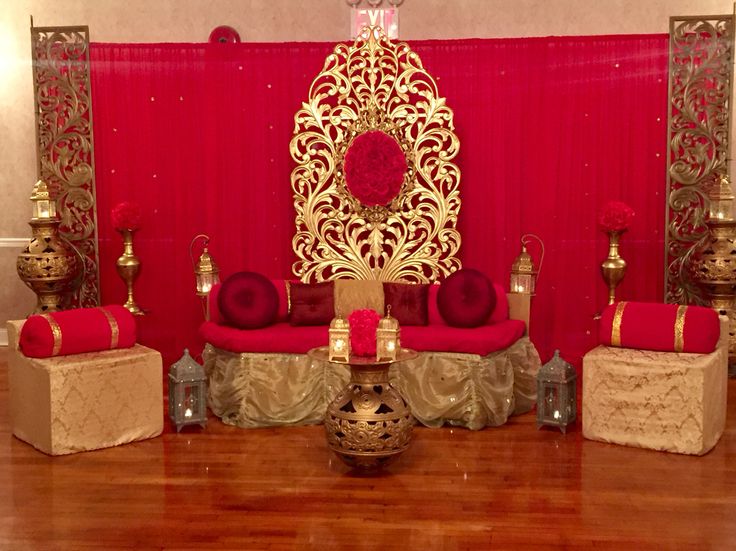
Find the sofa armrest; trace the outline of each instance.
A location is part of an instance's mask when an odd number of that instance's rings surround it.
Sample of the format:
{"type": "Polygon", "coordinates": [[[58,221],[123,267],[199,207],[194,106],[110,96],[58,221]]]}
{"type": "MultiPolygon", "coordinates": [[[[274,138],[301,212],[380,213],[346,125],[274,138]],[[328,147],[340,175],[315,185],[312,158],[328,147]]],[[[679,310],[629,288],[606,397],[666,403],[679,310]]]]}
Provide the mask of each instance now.
{"type": "Polygon", "coordinates": [[[531,295],[519,293],[507,293],[507,298],[509,306],[509,319],[524,321],[526,328],[525,334],[529,334],[530,307],[531,301],[531,295]]]}

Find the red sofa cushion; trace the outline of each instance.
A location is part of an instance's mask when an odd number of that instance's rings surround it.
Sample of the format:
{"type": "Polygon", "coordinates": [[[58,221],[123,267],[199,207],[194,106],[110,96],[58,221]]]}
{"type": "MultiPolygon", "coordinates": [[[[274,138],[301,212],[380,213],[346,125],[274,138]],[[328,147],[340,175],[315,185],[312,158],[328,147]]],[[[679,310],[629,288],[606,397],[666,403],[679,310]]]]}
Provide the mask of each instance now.
{"type": "Polygon", "coordinates": [[[629,302],[621,302],[607,306],[603,311],[599,328],[599,338],[601,345],[669,352],[710,353],[715,350],[720,334],[720,324],[718,315],[712,308],[672,304],[629,302]],[[681,328],[678,332],[678,316],[680,318],[681,328]]]}
{"type": "Polygon", "coordinates": [[[437,297],[437,305],[440,313],[447,324],[454,327],[469,328],[477,327],[486,323],[495,307],[496,295],[492,282],[483,274],[477,270],[471,269],[462,269],[448,276],[441,284],[437,297]]]}
{"type": "MultiPolygon", "coordinates": [[[[266,328],[250,330],[240,330],[206,321],[200,328],[200,334],[205,341],[218,348],[233,352],[305,354],[309,349],[328,345],[328,326],[308,326],[294,327],[287,323],[277,323],[266,328]]],[[[431,351],[476,354],[483,356],[508,347],[525,334],[525,322],[514,320],[507,320],[493,325],[486,325],[476,328],[456,328],[445,326],[407,326],[401,328],[401,341],[403,346],[421,351],[431,351]]]]}
{"type": "Polygon", "coordinates": [[[390,313],[392,317],[396,318],[401,326],[412,325],[427,325],[428,321],[428,298],[429,284],[414,284],[395,282],[383,282],[384,298],[384,302],[386,306],[390,305],[391,309],[390,313]]]}
{"type": "Polygon", "coordinates": [[[277,290],[269,279],[259,273],[243,271],[233,274],[225,280],[219,290],[218,299],[218,304],[220,312],[229,325],[242,329],[253,329],[265,327],[274,322],[278,313],[279,301],[277,290]]]}
{"type": "Polygon", "coordinates": [[[485,355],[508,347],[524,335],[525,329],[525,322],[516,320],[508,320],[492,325],[485,325],[475,328],[460,328],[445,326],[429,325],[424,327],[418,326],[407,326],[401,328],[401,344],[405,347],[421,351],[452,352],[485,355]]]}
{"type": "Polygon", "coordinates": [[[290,318],[291,325],[297,326],[322,325],[329,324],[334,317],[334,281],[328,281],[319,283],[300,283],[294,282],[290,283],[289,293],[291,305],[290,318]]]}
{"type": "Polygon", "coordinates": [[[302,354],[313,348],[328,345],[328,325],[294,327],[287,322],[277,323],[265,328],[249,330],[240,330],[206,321],[200,328],[200,335],[205,341],[218,348],[239,353],[243,352],[256,353],[279,353],[302,354]]]}

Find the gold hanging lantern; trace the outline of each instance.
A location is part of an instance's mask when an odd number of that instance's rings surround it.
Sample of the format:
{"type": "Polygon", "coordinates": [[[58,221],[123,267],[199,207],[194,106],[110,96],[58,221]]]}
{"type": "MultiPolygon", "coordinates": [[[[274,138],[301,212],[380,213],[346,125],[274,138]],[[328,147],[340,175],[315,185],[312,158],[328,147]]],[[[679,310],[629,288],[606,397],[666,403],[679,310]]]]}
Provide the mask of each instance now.
{"type": "Polygon", "coordinates": [[[190,244],[190,257],[192,260],[196,282],[196,294],[201,297],[207,297],[214,286],[220,282],[219,277],[219,269],[216,263],[209,253],[208,246],[210,240],[209,236],[202,234],[195,236],[190,244]],[[199,258],[195,263],[193,258],[193,248],[196,242],[201,239],[204,240],[203,250],[199,258]]]}
{"type": "Polygon", "coordinates": [[[50,196],[47,184],[42,179],[35,184],[31,197],[33,216],[29,223],[33,236],[29,244],[17,258],[17,271],[22,281],[37,294],[38,300],[34,313],[57,311],[63,307],[64,295],[72,290],[73,283],[77,278],[82,268],[82,264],[77,250],[59,234],[59,226],[61,222],[56,211],[56,203],[50,196]]]}
{"type": "Polygon", "coordinates": [[[330,322],[329,335],[329,345],[328,356],[330,361],[349,361],[350,355],[350,329],[349,322],[343,318],[339,314],[330,322]]]}
{"type": "Polygon", "coordinates": [[[387,305],[387,315],[379,321],[376,333],[376,359],[379,361],[395,361],[400,348],[400,329],[398,320],[390,315],[391,306],[387,305]]]}
{"type": "Polygon", "coordinates": [[[530,239],[536,239],[540,245],[542,252],[542,259],[540,262],[540,270],[544,256],[544,245],[540,238],[532,234],[525,234],[521,239],[522,251],[513,262],[510,275],[510,293],[535,295],[536,287],[536,282],[539,272],[535,266],[532,258],[526,249],[530,239]]]}

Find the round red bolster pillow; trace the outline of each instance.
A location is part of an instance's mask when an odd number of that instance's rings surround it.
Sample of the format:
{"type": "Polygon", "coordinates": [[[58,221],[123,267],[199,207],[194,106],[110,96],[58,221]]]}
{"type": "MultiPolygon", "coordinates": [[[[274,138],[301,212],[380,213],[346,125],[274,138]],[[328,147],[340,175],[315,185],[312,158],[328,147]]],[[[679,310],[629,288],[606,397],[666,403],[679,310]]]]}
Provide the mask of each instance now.
{"type": "Polygon", "coordinates": [[[22,327],[19,340],[20,349],[27,357],[42,358],[54,356],[75,354],[119,348],[129,348],[136,344],[136,324],[133,316],[125,307],[118,305],[100,307],[77,309],[30,316],[22,327]]]}
{"type": "Polygon", "coordinates": [[[720,326],[718,314],[712,309],[704,307],[669,304],[630,302],[619,302],[606,307],[602,314],[599,332],[600,343],[609,346],[672,352],[709,353],[715,351],[720,335],[720,326]]]}

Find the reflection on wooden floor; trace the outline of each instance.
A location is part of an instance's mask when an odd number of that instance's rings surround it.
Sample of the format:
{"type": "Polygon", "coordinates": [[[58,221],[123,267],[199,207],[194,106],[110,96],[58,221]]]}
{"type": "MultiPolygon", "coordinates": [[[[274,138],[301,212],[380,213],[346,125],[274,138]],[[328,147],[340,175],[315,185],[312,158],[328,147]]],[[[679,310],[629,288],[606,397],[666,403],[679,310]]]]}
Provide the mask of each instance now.
{"type": "MultiPolygon", "coordinates": [[[[164,435],[155,439],[105,450],[51,458],[11,436],[7,407],[8,395],[6,348],[0,352],[0,549],[64,548],[271,549],[463,549],[510,548],[532,546],[634,549],[690,546],[723,549],[736,545],[736,403],[729,403],[726,433],[714,450],[702,459],[584,441],[579,424],[566,435],[547,429],[536,431],[533,413],[514,418],[504,427],[480,431],[416,428],[412,446],[386,474],[374,477],[353,476],[327,449],[322,426],[247,430],[229,427],[212,417],[206,429],[193,428],[176,435],[167,423],[164,435]]],[[[730,380],[730,395],[736,397],[736,381],[730,380]]]]}

